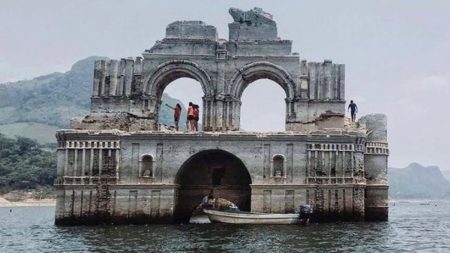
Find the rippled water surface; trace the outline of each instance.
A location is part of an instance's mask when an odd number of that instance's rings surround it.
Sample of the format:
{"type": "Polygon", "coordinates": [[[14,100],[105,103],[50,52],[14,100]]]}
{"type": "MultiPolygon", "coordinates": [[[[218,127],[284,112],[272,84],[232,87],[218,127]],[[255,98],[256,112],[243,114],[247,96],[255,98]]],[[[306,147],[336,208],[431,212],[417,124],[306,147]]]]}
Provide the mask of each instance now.
{"type": "Polygon", "coordinates": [[[308,226],[286,225],[260,225],[256,226],[246,225],[207,224],[201,225],[169,225],[57,227],[53,225],[54,207],[0,208],[0,252],[137,252],[221,252],[225,251],[236,252],[409,252],[414,251],[437,252],[450,252],[450,202],[433,202],[429,205],[424,205],[417,202],[398,202],[390,207],[390,218],[389,222],[367,223],[340,223],[312,224],[308,226]]]}

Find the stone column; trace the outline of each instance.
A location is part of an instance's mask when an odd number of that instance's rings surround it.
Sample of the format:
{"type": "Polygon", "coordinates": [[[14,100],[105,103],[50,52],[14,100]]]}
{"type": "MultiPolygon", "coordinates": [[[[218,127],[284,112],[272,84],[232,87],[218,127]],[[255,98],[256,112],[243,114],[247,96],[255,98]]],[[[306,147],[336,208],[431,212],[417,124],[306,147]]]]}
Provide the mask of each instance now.
{"type": "Polygon", "coordinates": [[[68,155],[69,150],[66,145],[65,152],[65,156],[64,160],[65,162],[64,167],[63,176],[67,176],[68,164],[68,160],[69,156],[68,155]]]}
{"type": "Polygon", "coordinates": [[[92,146],[91,147],[90,152],[90,156],[89,171],[90,183],[92,183],[93,169],[94,154],[94,150],[92,146]]]}
{"type": "Polygon", "coordinates": [[[102,70],[102,63],[100,60],[96,60],[95,62],[94,69],[94,76],[93,89],[92,96],[99,96],[101,82],[102,70]]]}
{"type": "Polygon", "coordinates": [[[233,124],[232,129],[238,131],[240,130],[240,118],[241,106],[242,102],[239,99],[235,98],[234,99],[234,104],[232,112],[233,116],[232,115],[233,120],[233,124]]]}
{"type": "Polygon", "coordinates": [[[102,142],[99,142],[99,152],[98,165],[99,163],[98,167],[99,171],[98,176],[101,177],[103,164],[102,158],[103,154],[103,150],[102,146],[103,148],[102,142]]]}
{"type": "Polygon", "coordinates": [[[126,59],[124,73],[124,86],[123,91],[124,91],[123,95],[129,96],[131,94],[131,90],[133,78],[134,66],[134,60],[132,59],[126,59]]]}
{"type": "Polygon", "coordinates": [[[365,212],[367,220],[388,220],[388,183],[387,179],[388,157],[389,153],[387,141],[387,119],[386,115],[380,114],[373,114],[362,117],[359,121],[360,124],[365,124],[367,129],[370,133],[367,138],[366,147],[366,151],[364,155],[364,168],[366,177],[365,212]],[[376,152],[374,147],[378,148],[382,152],[376,152]]]}
{"type": "MultiPolygon", "coordinates": [[[[85,175],[85,171],[86,155],[86,149],[85,146],[82,150],[82,165],[81,176],[84,177],[85,175]]],[[[83,181],[85,180],[83,179],[82,179],[83,181]]]]}
{"type": "Polygon", "coordinates": [[[109,96],[115,96],[117,92],[118,80],[118,72],[119,62],[116,60],[111,60],[110,71],[110,83],[109,96]]]}
{"type": "Polygon", "coordinates": [[[338,73],[339,91],[339,99],[344,100],[345,98],[345,65],[341,64],[340,64],[338,68],[338,73]]]}
{"type": "Polygon", "coordinates": [[[221,131],[225,128],[223,128],[224,122],[223,123],[224,111],[224,99],[223,95],[217,95],[215,101],[215,113],[214,117],[216,121],[215,120],[215,124],[213,128],[214,131],[221,131]]]}
{"type": "Polygon", "coordinates": [[[202,98],[203,102],[203,131],[212,131],[212,108],[213,99],[209,96],[205,96],[202,98]]]}
{"type": "Polygon", "coordinates": [[[77,164],[78,156],[78,149],[74,149],[74,156],[73,167],[73,171],[72,176],[77,176],[77,172],[78,162],[77,164]]]}
{"type": "Polygon", "coordinates": [[[120,148],[118,148],[115,153],[116,155],[116,177],[117,181],[116,182],[120,181],[119,180],[119,173],[120,165],[119,167],[120,163],[120,148]]]}

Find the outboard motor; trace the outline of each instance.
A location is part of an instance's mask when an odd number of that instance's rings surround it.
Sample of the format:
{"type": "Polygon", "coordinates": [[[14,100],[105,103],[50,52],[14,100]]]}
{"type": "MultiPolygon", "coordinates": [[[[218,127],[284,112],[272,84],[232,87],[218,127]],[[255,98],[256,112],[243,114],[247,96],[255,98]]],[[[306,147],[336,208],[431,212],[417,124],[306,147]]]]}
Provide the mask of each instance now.
{"type": "Polygon", "coordinates": [[[300,208],[299,217],[302,224],[308,224],[313,213],[313,209],[311,205],[310,205],[304,204],[306,205],[301,205],[300,208]]]}

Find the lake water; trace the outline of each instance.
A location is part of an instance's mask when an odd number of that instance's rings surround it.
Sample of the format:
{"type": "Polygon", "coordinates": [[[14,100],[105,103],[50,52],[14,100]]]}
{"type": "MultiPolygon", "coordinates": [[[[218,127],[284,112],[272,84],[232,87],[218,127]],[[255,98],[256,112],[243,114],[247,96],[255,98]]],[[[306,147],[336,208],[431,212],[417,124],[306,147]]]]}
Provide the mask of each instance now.
{"type": "Polygon", "coordinates": [[[418,202],[399,202],[390,205],[390,220],[386,222],[369,223],[363,222],[350,222],[319,224],[311,224],[307,226],[289,225],[263,225],[253,226],[216,224],[182,225],[113,226],[55,227],[53,223],[54,207],[0,208],[0,252],[157,252],[412,252],[450,252],[450,202],[439,202],[431,201],[429,205],[423,205],[418,202]]]}

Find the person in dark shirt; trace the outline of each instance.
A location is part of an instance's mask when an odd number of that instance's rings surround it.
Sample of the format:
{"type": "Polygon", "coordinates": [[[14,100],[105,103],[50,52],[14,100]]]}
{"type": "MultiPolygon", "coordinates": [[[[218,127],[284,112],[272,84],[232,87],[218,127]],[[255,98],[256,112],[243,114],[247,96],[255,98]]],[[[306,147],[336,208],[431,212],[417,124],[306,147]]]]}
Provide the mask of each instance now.
{"type": "Polygon", "coordinates": [[[350,110],[351,114],[352,123],[353,122],[355,122],[356,114],[358,112],[358,108],[356,104],[351,99],[349,106],[348,105],[348,110],[350,110]]]}
{"type": "Polygon", "coordinates": [[[199,115],[199,106],[195,104],[194,105],[194,123],[195,131],[198,131],[198,127],[199,115]]]}

